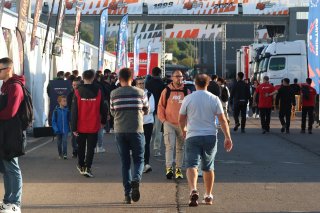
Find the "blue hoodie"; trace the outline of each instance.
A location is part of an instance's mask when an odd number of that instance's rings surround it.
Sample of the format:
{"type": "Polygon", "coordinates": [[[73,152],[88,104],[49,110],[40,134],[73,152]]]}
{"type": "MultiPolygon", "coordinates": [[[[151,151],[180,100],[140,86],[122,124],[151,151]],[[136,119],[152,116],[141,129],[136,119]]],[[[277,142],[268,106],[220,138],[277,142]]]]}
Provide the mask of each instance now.
{"type": "Polygon", "coordinates": [[[66,134],[70,132],[70,126],[69,128],[70,118],[70,112],[68,108],[67,107],[63,108],[60,108],[58,105],[53,112],[52,119],[52,127],[53,129],[55,134],[66,134]]]}

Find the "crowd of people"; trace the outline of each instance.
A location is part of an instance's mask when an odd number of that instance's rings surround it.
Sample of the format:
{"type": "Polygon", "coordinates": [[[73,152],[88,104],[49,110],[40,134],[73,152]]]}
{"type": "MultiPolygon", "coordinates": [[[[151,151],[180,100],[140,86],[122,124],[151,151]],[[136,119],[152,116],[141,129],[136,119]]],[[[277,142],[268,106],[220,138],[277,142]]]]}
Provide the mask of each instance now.
{"type": "MultiPolygon", "coordinates": [[[[212,189],[214,182],[214,161],[217,150],[217,138],[218,128],[222,130],[224,137],[224,147],[227,152],[231,152],[233,145],[229,128],[230,120],[228,114],[232,108],[235,125],[233,130],[237,131],[239,127],[244,134],[249,105],[252,107],[253,118],[261,118],[262,133],[265,134],[270,131],[270,117],[275,101],[275,106],[279,106],[279,118],[282,126],[281,132],[289,133],[291,114],[296,105],[296,95],[300,95],[302,104],[302,116],[301,133],[305,133],[307,114],[309,119],[308,126],[308,133],[312,135],[313,115],[316,97],[316,92],[311,86],[311,79],[306,79],[306,83],[301,86],[297,84],[290,85],[289,79],[283,79],[282,84],[278,89],[269,83],[269,79],[266,75],[261,84],[255,80],[252,85],[245,79],[243,73],[237,73],[237,80],[230,86],[223,78],[200,73],[195,76],[194,84],[185,84],[184,79],[184,73],[179,70],[173,72],[170,81],[164,82],[161,77],[163,71],[158,67],[154,67],[149,77],[134,77],[133,71],[128,68],[124,68],[117,74],[107,69],[103,71],[85,70],[81,77],[76,69],[71,73],[57,72],[57,79],[71,81],[72,91],[67,95],[60,95],[57,99],[57,105],[51,114],[50,121],[54,132],[57,136],[58,156],[62,159],[68,159],[67,146],[68,136],[71,132],[72,152],[72,157],[78,160],[76,167],[80,174],[89,178],[94,177],[92,167],[95,153],[105,152],[104,141],[104,133],[109,132],[114,134],[122,166],[122,178],[124,190],[124,203],[129,204],[140,200],[140,185],[143,173],[151,172],[150,156],[161,157],[161,145],[165,145],[165,168],[164,176],[168,179],[184,179],[183,168],[187,169],[186,174],[190,191],[189,206],[198,206],[199,192],[197,186],[198,175],[203,175],[205,190],[203,200],[204,204],[211,205],[213,201],[212,189]],[[131,172],[131,159],[133,164],[133,169],[131,172]]],[[[8,58],[0,59],[0,80],[5,80],[0,92],[7,97],[7,103],[4,107],[0,103],[0,132],[13,125],[17,125],[17,113],[24,96],[20,85],[24,85],[24,78],[13,74],[12,60],[8,58]]],[[[0,172],[4,173],[5,193],[3,203],[0,207],[0,212],[20,212],[22,188],[22,180],[21,173],[18,163],[19,154],[8,159],[4,143],[0,143],[0,172]]],[[[2,141],[10,140],[18,135],[23,138],[23,133],[14,135],[0,134],[2,141]]],[[[50,83],[48,93],[50,95],[50,83]]]]}

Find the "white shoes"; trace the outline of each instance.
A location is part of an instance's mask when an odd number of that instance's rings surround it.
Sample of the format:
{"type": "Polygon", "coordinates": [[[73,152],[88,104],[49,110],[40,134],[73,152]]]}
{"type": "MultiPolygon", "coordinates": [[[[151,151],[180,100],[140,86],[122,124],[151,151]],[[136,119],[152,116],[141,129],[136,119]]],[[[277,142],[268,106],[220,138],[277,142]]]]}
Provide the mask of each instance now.
{"type": "Polygon", "coordinates": [[[18,206],[14,204],[3,204],[5,203],[1,204],[0,209],[0,213],[21,213],[21,208],[18,206]]]}
{"type": "Polygon", "coordinates": [[[107,151],[102,147],[98,147],[97,145],[95,152],[98,153],[103,153],[107,151]]]}
{"type": "Polygon", "coordinates": [[[152,169],[150,165],[148,164],[147,163],[144,167],[143,173],[147,173],[152,171],[152,169]]]}

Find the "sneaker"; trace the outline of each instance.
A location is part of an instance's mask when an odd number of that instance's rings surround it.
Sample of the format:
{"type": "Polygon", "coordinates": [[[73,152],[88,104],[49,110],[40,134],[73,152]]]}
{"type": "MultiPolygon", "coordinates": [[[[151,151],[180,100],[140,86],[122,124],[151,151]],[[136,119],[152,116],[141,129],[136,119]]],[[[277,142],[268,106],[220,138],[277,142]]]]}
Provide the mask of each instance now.
{"type": "Polygon", "coordinates": [[[302,129],[300,132],[301,134],[305,134],[305,130],[302,129]]]}
{"type": "Polygon", "coordinates": [[[281,133],[284,133],[285,131],[285,127],[282,127],[281,129],[281,133]]]}
{"type": "Polygon", "coordinates": [[[162,156],[162,155],[160,151],[161,150],[155,150],[154,153],[154,157],[158,157],[162,156]]]}
{"type": "Polygon", "coordinates": [[[103,153],[107,151],[102,147],[97,147],[95,151],[97,153],[103,153]]]}
{"type": "Polygon", "coordinates": [[[190,195],[189,207],[194,207],[198,206],[198,202],[199,194],[197,190],[193,190],[190,195]]]}
{"type": "Polygon", "coordinates": [[[85,173],[85,168],[80,166],[80,165],[75,166],[77,167],[77,169],[81,175],[84,175],[85,173]]]}
{"type": "Polygon", "coordinates": [[[0,212],[3,213],[21,213],[21,208],[18,206],[14,204],[2,204],[0,208],[0,212]]]}
{"type": "Polygon", "coordinates": [[[311,134],[312,134],[312,130],[308,130],[308,133],[311,134]]]}
{"type": "Polygon", "coordinates": [[[137,202],[138,202],[140,198],[139,183],[140,182],[134,181],[131,182],[132,192],[132,201],[137,202]]]}
{"type": "Polygon", "coordinates": [[[262,134],[266,134],[267,131],[263,129],[262,134]]]}
{"type": "Polygon", "coordinates": [[[89,178],[93,178],[94,177],[92,173],[91,168],[86,167],[86,169],[84,175],[89,178]]]}
{"type": "Polygon", "coordinates": [[[180,168],[176,168],[175,177],[177,179],[183,179],[184,177],[180,168]]]}
{"type": "Polygon", "coordinates": [[[167,168],[166,169],[166,175],[167,179],[172,179],[173,175],[173,168],[171,167],[167,168]]]}
{"type": "Polygon", "coordinates": [[[63,156],[61,155],[59,155],[58,159],[63,159],[63,156]]]}
{"type": "Polygon", "coordinates": [[[256,117],[256,119],[259,119],[259,113],[256,117]]]}
{"type": "Polygon", "coordinates": [[[126,195],[124,201],[125,204],[131,204],[131,199],[132,201],[131,196],[126,195]]]}
{"type": "Polygon", "coordinates": [[[251,117],[256,118],[256,113],[253,113],[253,116],[251,117]]]}
{"type": "Polygon", "coordinates": [[[211,195],[207,196],[209,195],[204,195],[204,199],[203,199],[202,203],[208,205],[212,205],[213,203],[213,196],[211,195]]]}
{"type": "Polygon", "coordinates": [[[65,161],[67,159],[67,155],[64,155],[63,158],[65,161]]]}
{"type": "Polygon", "coordinates": [[[290,134],[290,131],[288,130],[286,130],[286,134],[290,134]]]}
{"type": "Polygon", "coordinates": [[[151,166],[148,164],[147,163],[144,167],[144,168],[143,172],[146,173],[153,171],[152,170],[151,166]]]}
{"type": "Polygon", "coordinates": [[[237,131],[240,125],[241,124],[236,124],[234,128],[234,131],[237,131]]]}

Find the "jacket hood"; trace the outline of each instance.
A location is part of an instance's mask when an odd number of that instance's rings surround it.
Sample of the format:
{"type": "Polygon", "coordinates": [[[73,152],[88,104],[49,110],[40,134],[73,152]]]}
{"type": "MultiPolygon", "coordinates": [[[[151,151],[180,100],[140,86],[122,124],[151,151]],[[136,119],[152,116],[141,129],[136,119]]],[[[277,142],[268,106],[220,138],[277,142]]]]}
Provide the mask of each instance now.
{"type": "Polygon", "coordinates": [[[184,84],[183,83],[179,86],[181,87],[174,87],[174,86],[172,81],[168,86],[171,90],[182,90],[184,88],[184,84]]]}
{"type": "Polygon", "coordinates": [[[7,91],[7,89],[9,85],[14,83],[16,82],[23,83],[21,84],[25,85],[25,78],[22,74],[22,76],[19,76],[15,74],[5,82],[3,84],[1,88],[2,93],[3,91],[7,91]]]}

